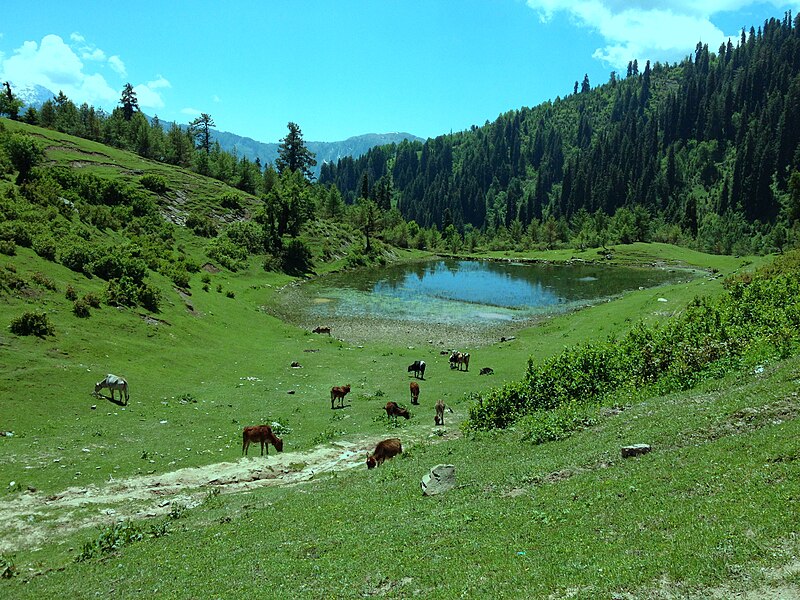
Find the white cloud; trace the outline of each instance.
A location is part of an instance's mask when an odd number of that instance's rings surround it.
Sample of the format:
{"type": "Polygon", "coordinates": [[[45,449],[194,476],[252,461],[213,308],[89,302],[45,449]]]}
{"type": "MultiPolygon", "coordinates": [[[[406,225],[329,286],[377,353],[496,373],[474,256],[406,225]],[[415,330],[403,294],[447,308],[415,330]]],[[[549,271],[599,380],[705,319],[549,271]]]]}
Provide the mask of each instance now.
{"type": "Polygon", "coordinates": [[[108,63],[112,70],[122,77],[125,77],[127,74],[126,67],[121,59],[118,55],[114,55],[108,58],[108,63]]]}
{"type": "Polygon", "coordinates": [[[187,107],[180,110],[180,113],[183,114],[195,117],[197,117],[201,115],[202,111],[198,110],[199,109],[191,108],[187,107]]]}
{"type": "MultiPolygon", "coordinates": [[[[538,13],[542,23],[549,23],[556,13],[566,13],[578,26],[594,30],[605,39],[607,45],[596,50],[593,56],[606,62],[615,68],[624,69],[631,60],[636,59],[641,63],[647,60],[664,62],[680,60],[693,50],[698,41],[706,43],[713,52],[729,38],[737,39],[739,32],[724,32],[712,22],[714,15],[723,12],[736,11],[757,3],[752,0],[666,0],[527,0],[527,5],[538,13]]],[[[786,7],[786,0],[765,0],[776,7],[786,7]]]]}
{"type": "Polygon", "coordinates": [[[161,95],[157,90],[171,87],[170,82],[160,75],[156,80],[137,85],[134,89],[140,106],[144,108],[152,108],[156,109],[163,108],[165,104],[161,95]]]}
{"type": "Polygon", "coordinates": [[[48,88],[55,93],[62,90],[75,104],[88,103],[95,106],[109,108],[115,104],[120,96],[120,89],[116,89],[110,85],[101,73],[87,72],[85,60],[101,60],[102,51],[91,47],[80,34],[74,33],[69,38],[80,46],[76,51],[58,35],[46,35],[38,45],[35,41],[26,41],[9,56],[5,57],[0,56],[0,78],[14,81],[17,85],[38,84],[48,88]]]}
{"type": "Polygon", "coordinates": [[[220,103],[222,102],[220,97],[216,94],[212,96],[212,101],[215,103],[220,103]]]}
{"type": "Polygon", "coordinates": [[[102,61],[106,59],[105,53],[101,50],[97,48],[93,50],[85,47],[82,51],[81,57],[84,59],[96,61],[102,61]]]}

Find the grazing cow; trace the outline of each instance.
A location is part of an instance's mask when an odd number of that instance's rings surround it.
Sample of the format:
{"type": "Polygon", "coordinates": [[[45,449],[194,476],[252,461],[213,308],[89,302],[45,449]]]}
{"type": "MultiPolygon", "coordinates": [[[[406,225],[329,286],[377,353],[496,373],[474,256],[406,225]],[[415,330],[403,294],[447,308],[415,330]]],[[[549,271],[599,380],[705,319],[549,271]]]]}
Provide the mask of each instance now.
{"type": "Polygon", "coordinates": [[[415,381],[410,382],[411,403],[415,405],[419,404],[419,397],[420,389],[419,384],[415,381]]]}
{"type": "Polygon", "coordinates": [[[408,410],[400,407],[397,403],[391,401],[386,404],[385,408],[388,418],[396,421],[397,416],[401,416],[406,419],[410,419],[410,415],[408,410]]]}
{"type": "Polygon", "coordinates": [[[439,399],[435,405],[436,416],[435,414],[435,425],[440,426],[444,426],[444,412],[446,408],[450,413],[453,413],[452,409],[446,406],[443,400],[439,399]]]}
{"type": "Polygon", "coordinates": [[[324,334],[331,335],[331,327],[329,326],[318,326],[312,330],[313,333],[320,334],[324,334]]]}
{"type": "Polygon", "coordinates": [[[108,388],[111,393],[111,400],[115,402],[114,395],[114,391],[117,390],[120,392],[120,399],[121,401],[124,393],[125,404],[127,404],[129,399],[128,382],[123,378],[109,373],[103,380],[96,383],[94,389],[94,394],[98,395],[101,389],[108,388]]]}
{"type": "Polygon", "coordinates": [[[344,400],[345,396],[349,393],[351,388],[349,383],[348,385],[342,386],[335,386],[331,388],[331,409],[334,409],[334,403],[337,398],[339,401],[339,406],[343,408],[344,406],[344,400]]]}
{"type": "Polygon", "coordinates": [[[277,452],[282,452],[283,448],[283,440],[274,435],[269,425],[259,425],[257,426],[248,426],[243,429],[243,439],[242,454],[247,456],[249,445],[252,443],[259,442],[261,447],[261,455],[268,454],[268,447],[270,443],[276,448],[277,452]]]}
{"type": "Polygon", "coordinates": [[[413,363],[409,365],[407,371],[409,372],[413,372],[415,377],[419,378],[424,380],[424,375],[426,367],[426,362],[422,360],[418,360],[413,363]]]}
{"type": "Polygon", "coordinates": [[[494,373],[493,368],[489,367],[488,367],[481,368],[479,375],[493,375],[494,373]]]}
{"type": "Polygon", "coordinates": [[[457,367],[461,371],[461,365],[465,365],[465,370],[469,371],[468,370],[470,355],[469,353],[454,352],[449,356],[450,368],[453,369],[457,367]]]}
{"type": "Polygon", "coordinates": [[[380,441],[376,446],[375,450],[372,454],[368,454],[366,463],[369,470],[382,464],[387,459],[393,458],[395,456],[402,453],[402,446],[399,438],[391,438],[380,441]]]}

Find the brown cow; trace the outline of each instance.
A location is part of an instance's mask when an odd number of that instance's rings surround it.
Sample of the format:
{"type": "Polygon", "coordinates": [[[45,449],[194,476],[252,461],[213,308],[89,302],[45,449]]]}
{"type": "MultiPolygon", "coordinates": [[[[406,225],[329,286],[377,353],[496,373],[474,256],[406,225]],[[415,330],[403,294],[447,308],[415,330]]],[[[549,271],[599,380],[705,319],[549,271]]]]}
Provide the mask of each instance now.
{"type": "Polygon", "coordinates": [[[382,464],[385,460],[402,453],[402,446],[399,438],[391,438],[380,441],[376,446],[375,450],[372,454],[368,454],[366,463],[369,470],[382,464]]]}
{"type": "Polygon", "coordinates": [[[331,327],[329,326],[318,326],[312,330],[313,333],[320,334],[324,334],[331,335],[331,327]]]}
{"type": "Polygon", "coordinates": [[[452,413],[453,413],[452,409],[446,406],[443,400],[439,399],[435,405],[436,416],[435,414],[435,425],[440,426],[444,426],[444,413],[445,409],[452,413]]]}
{"type": "Polygon", "coordinates": [[[464,365],[467,372],[470,358],[470,354],[455,351],[450,355],[449,360],[451,369],[455,369],[456,367],[461,371],[461,365],[464,365]]]}
{"type": "Polygon", "coordinates": [[[420,388],[418,383],[415,381],[410,382],[411,403],[414,405],[418,405],[419,403],[418,399],[419,399],[420,388]]]}
{"type": "Polygon", "coordinates": [[[259,442],[261,446],[261,455],[268,454],[268,447],[270,443],[276,448],[277,452],[282,452],[283,448],[283,441],[275,435],[269,425],[259,425],[257,426],[248,426],[243,429],[243,439],[242,454],[247,456],[249,445],[252,443],[259,442]]]}
{"type": "Polygon", "coordinates": [[[335,386],[331,388],[331,409],[334,409],[334,402],[337,398],[339,401],[339,406],[343,408],[344,404],[344,399],[346,395],[350,392],[350,384],[343,386],[335,386]]]}
{"type": "Polygon", "coordinates": [[[386,404],[385,408],[388,418],[396,420],[397,416],[401,416],[406,419],[410,419],[410,415],[408,410],[400,407],[397,403],[391,401],[386,404]]]}

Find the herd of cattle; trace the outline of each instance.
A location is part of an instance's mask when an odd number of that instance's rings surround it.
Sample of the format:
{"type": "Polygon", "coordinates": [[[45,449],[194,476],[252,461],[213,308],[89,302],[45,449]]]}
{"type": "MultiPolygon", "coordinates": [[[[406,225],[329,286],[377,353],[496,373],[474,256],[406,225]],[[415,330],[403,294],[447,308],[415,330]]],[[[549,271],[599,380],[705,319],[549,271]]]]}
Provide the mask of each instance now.
{"type": "MultiPolygon", "coordinates": [[[[261,455],[268,454],[268,448],[271,443],[278,453],[283,451],[283,440],[276,436],[269,425],[245,426],[242,435],[242,454],[246,456],[251,443],[260,443],[261,455]]],[[[367,467],[371,469],[382,464],[385,460],[402,453],[401,441],[397,438],[389,438],[378,443],[373,453],[367,455],[367,467]]],[[[102,389],[109,389],[111,393],[111,401],[118,402],[114,397],[115,390],[119,392],[121,402],[128,403],[129,397],[128,382],[123,378],[109,373],[105,378],[95,384],[94,395],[99,395],[102,389]]],[[[337,400],[339,408],[343,408],[345,396],[350,393],[352,387],[348,384],[343,386],[335,386],[331,388],[331,409],[335,409],[337,400]]],[[[469,370],[470,353],[452,352],[449,357],[450,369],[469,370]]],[[[390,400],[384,407],[389,421],[396,421],[397,417],[410,418],[409,410],[390,400]]],[[[443,427],[445,410],[453,412],[440,398],[435,404],[434,424],[443,427]]],[[[424,380],[426,365],[425,360],[416,360],[406,369],[416,378],[424,380]]],[[[420,387],[418,381],[410,381],[411,404],[419,405],[420,387]]],[[[317,327],[312,332],[330,334],[330,327],[317,327]]],[[[481,375],[494,373],[490,367],[481,369],[481,375]]]]}

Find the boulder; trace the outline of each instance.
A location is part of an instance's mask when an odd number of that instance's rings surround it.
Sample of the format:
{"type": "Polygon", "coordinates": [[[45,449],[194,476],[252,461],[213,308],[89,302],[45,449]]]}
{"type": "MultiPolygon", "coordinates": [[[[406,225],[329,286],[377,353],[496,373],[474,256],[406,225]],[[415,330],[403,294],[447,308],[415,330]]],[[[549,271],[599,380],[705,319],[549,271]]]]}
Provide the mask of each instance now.
{"type": "Polygon", "coordinates": [[[651,451],[651,446],[647,444],[634,444],[636,445],[626,446],[621,448],[621,456],[625,458],[637,456],[645,454],[651,451]]]}
{"type": "Polygon", "coordinates": [[[451,490],[456,486],[455,466],[451,464],[439,464],[432,468],[429,473],[424,476],[421,481],[422,492],[424,496],[431,496],[451,490]]]}

